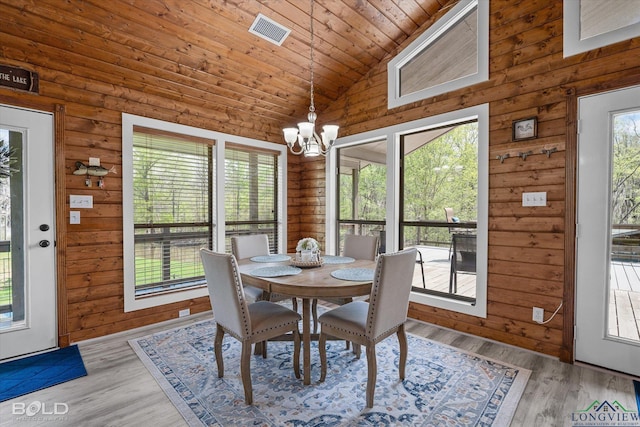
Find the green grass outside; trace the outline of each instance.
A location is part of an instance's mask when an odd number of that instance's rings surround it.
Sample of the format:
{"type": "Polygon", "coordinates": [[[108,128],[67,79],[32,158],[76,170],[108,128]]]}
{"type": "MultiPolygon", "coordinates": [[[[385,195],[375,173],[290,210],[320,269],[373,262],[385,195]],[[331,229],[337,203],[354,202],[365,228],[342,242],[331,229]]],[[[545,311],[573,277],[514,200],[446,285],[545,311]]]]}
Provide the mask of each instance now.
{"type": "MultiPolygon", "coordinates": [[[[153,259],[140,257],[136,257],[135,261],[136,269],[136,277],[135,282],[137,287],[152,283],[158,283],[162,281],[162,261],[154,258],[153,259]]],[[[200,261],[196,262],[172,261],[170,264],[171,279],[191,278],[205,275],[200,261]]]]}
{"type": "Polygon", "coordinates": [[[1,286],[0,289],[0,306],[5,305],[11,304],[11,287],[9,286],[1,286]]]}
{"type": "Polygon", "coordinates": [[[0,255],[0,306],[5,305],[11,304],[12,300],[11,293],[12,295],[11,280],[11,254],[8,252],[2,252],[0,255]]]}

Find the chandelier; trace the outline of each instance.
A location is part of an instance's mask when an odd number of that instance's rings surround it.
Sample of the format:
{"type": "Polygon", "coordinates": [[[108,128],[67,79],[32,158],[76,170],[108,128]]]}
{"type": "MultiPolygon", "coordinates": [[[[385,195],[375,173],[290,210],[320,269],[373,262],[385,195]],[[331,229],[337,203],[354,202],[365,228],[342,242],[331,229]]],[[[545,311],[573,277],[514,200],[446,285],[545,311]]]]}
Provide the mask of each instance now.
{"type": "Polygon", "coordinates": [[[311,0],[310,13],[310,32],[311,36],[310,43],[310,104],[307,122],[298,123],[298,128],[284,128],[283,131],[285,140],[292,154],[297,155],[304,154],[305,157],[312,157],[321,155],[326,156],[337,137],[339,125],[324,125],[320,136],[316,133],[315,124],[317,117],[314,104],[314,51],[313,44],[314,40],[313,21],[313,0],[311,0]]]}

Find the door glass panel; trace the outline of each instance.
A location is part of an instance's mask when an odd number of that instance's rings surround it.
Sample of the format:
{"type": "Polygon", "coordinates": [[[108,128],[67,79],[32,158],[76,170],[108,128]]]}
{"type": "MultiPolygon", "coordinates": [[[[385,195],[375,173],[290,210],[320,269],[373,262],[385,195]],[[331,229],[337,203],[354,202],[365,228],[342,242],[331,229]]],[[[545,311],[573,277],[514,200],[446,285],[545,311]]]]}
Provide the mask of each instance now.
{"type": "Polygon", "coordinates": [[[613,144],[611,192],[611,236],[608,328],[609,336],[636,341],[640,341],[640,173],[640,110],[613,114],[613,144]]]}
{"type": "Polygon", "coordinates": [[[24,272],[23,203],[23,188],[22,169],[17,166],[22,164],[22,133],[0,128],[0,330],[5,330],[23,324],[25,319],[25,289],[24,272]]]}

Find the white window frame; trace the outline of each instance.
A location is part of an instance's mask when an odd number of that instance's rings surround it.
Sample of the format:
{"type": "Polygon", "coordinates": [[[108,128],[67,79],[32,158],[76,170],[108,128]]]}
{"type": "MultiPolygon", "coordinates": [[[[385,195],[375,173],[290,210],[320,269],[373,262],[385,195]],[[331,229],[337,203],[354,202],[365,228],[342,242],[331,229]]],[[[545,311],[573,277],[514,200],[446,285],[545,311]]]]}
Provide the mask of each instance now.
{"type": "Polygon", "coordinates": [[[489,79],[489,0],[462,0],[388,63],[387,71],[388,77],[388,105],[389,109],[473,85],[489,79]],[[478,69],[476,73],[402,96],[400,94],[400,71],[403,66],[427,48],[445,32],[463,19],[470,11],[477,7],[478,14],[477,43],[477,59],[478,69]]]}
{"type": "Polygon", "coordinates": [[[133,209],[133,128],[137,126],[213,140],[215,141],[213,153],[215,167],[213,172],[215,185],[213,197],[215,209],[213,213],[214,224],[212,240],[215,248],[225,248],[225,224],[224,189],[225,177],[224,164],[226,142],[279,152],[278,161],[278,201],[279,213],[277,249],[279,253],[286,247],[287,237],[286,231],[287,215],[286,197],[287,191],[287,147],[281,144],[277,144],[169,122],[123,113],[122,118],[122,157],[123,229],[124,311],[128,312],[177,302],[207,296],[208,292],[206,286],[136,298],[135,293],[135,261],[133,209]]]}
{"type": "MultiPolygon", "coordinates": [[[[584,39],[580,38],[581,29],[580,10],[580,0],[563,0],[563,57],[565,58],[580,53],[592,50],[636,37],[640,37],[640,23],[635,24],[619,28],[615,30],[584,39]]],[[[616,4],[612,1],[612,7],[616,4]]]]}
{"type": "MultiPolygon", "coordinates": [[[[417,303],[483,318],[487,317],[488,235],[488,197],[489,163],[488,159],[489,147],[489,104],[483,104],[477,106],[379,129],[338,139],[326,161],[326,194],[334,194],[337,187],[338,171],[336,149],[344,148],[382,139],[387,139],[387,191],[386,244],[387,252],[398,251],[399,212],[400,154],[400,139],[402,135],[477,119],[478,127],[478,188],[476,300],[475,305],[462,301],[416,292],[411,293],[410,300],[417,303]]],[[[335,197],[327,197],[326,208],[326,222],[325,237],[327,253],[337,254],[338,248],[336,238],[337,217],[335,197]]]]}

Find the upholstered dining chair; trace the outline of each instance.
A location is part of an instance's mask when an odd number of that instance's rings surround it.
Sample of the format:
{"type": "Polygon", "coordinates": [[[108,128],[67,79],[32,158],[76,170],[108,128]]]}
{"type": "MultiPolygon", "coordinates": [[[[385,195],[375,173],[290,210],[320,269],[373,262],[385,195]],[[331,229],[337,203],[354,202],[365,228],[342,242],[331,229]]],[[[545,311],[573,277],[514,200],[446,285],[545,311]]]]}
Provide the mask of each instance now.
{"type": "Polygon", "coordinates": [[[300,379],[300,368],[299,364],[300,350],[300,337],[298,329],[298,323],[301,317],[297,312],[278,304],[267,301],[258,301],[247,305],[237,263],[235,257],[230,254],[219,254],[206,249],[201,249],[200,253],[205,273],[210,300],[217,326],[214,347],[219,379],[224,376],[224,366],[222,352],[222,345],[224,334],[228,333],[242,343],[240,369],[246,404],[251,405],[253,401],[250,368],[251,346],[256,343],[265,341],[292,331],[294,342],[293,369],[296,377],[300,379]]]}
{"type": "MultiPolygon", "coordinates": [[[[238,260],[258,256],[269,255],[270,251],[269,245],[268,236],[264,234],[255,234],[257,235],[235,236],[231,236],[231,245],[232,253],[236,258],[238,260]]],[[[255,302],[264,298],[263,290],[259,288],[251,286],[245,286],[245,296],[249,302],[255,302]]]]}
{"type": "MultiPolygon", "coordinates": [[[[264,234],[255,234],[257,235],[235,236],[231,236],[231,243],[232,253],[238,260],[260,256],[270,255],[270,250],[268,236],[264,234]]],[[[260,299],[264,299],[275,302],[290,298],[280,295],[268,294],[267,296],[261,289],[251,286],[245,286],[245,295],[247,295],[250,301],[256,301],[260,299]]],[[[296,298],[292,298],[293,309],[297,311],[297,302],[296,298]]]]}
{"type": "MultiPolygon", "coordinates": [[[[357,259],[375,260],[378,253],[379,245],[379,240],[378,236],[346,234],[345,237],[342,255],[346,257],[357,259]]],[[[312,314],[314,322],[314,333],[316,333],[318,324],[317,305],[318,300],[314,299],[312,302],[312,314]]],[[[339,305],[342,305],[351,302],[353,298],[327,298],[322,300],[339,305]]]]}
{"type": "Polygon", "coordinates": [[[408,349],[404,326],[407,316],[409,297],[412,285],[417,249],[411,248],[399,252],[380,255],[377,262],[369,302],[356,300],[326,312],[319,317],[321,328],[319,340],[319,348],[321,363],[321,373],[320,382],[325,381],[327,370],[326,340],[328,336],[350,341],[356,344],[365,346],[366,350],[368,375],[366,393],[366,403],[369,408],[373,407],[377,370],[375,348],[376,344],[394,333],[397,334],[400,349],[399,360],[399,380],[404,380],[408,349]]]}

